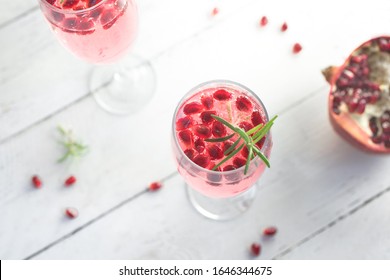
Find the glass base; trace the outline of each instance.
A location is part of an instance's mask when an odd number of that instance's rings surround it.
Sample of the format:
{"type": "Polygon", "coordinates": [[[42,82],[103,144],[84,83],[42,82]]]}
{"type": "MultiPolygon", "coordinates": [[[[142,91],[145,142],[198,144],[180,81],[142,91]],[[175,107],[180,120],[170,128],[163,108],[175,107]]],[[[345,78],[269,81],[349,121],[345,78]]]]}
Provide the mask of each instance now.
{"type": "Polygon", "coordinates": [[[186,185],[187,189],[187,194],[190,201],[196,210],[204,216],[210,219],[215,220],[224,221],[233,219],[238,217],[248,210],[252,204],[254,200],[256,193],[256,184],[244,192],[238,195],[233,197],[223,198],[216,198],[208,197],[202,194],[190,187],[191,186],[186,185]]]}
{"type": "Polygon", "coordinates": [[[156,74],[150,62],[135,55],[131,55],[124,58],[120,63],[111,65],[98,65],[92,72],[90,80],[90,90],[99,106],[110,113],[124,115],[134,113],[143,108],[151,99],[155,91],[156,85],[156,74]]]}

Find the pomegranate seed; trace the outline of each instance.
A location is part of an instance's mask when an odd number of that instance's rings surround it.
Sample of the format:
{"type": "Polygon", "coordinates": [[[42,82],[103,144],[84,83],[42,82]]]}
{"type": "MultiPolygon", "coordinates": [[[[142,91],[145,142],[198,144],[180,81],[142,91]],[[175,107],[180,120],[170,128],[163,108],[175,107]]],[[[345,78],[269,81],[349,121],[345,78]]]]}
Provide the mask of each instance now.
{"type": "Polygon", "coordinates": [[[223,89],[221,89],[216,91],[215,91],[213,95],[213,96],[216,100],[223,101],[230,100],[232,96],[233,95],[229,92],[223,89]]]}
{"type": "Polygon", "coordinates": [[[150,191],[156,191],[162,188],[162,183],[160,182],[151,182],[153,183],[149,184],[148,189],[150,191]]]}
{"type": "Polygon", "coordinates": [[[117,15],[117,11],[116,11],[113,9],[106,9],[106,11],[105,9],[101,15],[100,20],[100,21],[103,27],[103,29],[107,30],[108,29],[116,22],[119,16],[117,15]]]}
{"type": "MultiPolygon", "coordinates": [[[[207,177],[209,181],[208,183],[215,186],[219,186],[220,185],[219,183],[222,179],[222,175],[217,173],[209,173],[208,172],[207,177]]],[[[210,166],[210,170],[212,170],[213,169],[215,165],[214,164],[210,166]]],[[[219,167],[214,171],[221,171],[221,168],[219,167]]]]}
{"type": "Polygon", "coordinates": [[[59,22],[60,22],[65,18],[64,14],[53,11],[52,12],[52,17],[54,21],[59,22]]]}
{"type": "Polygon", "coordinates": [[[241,122],[237,125],[246,132],[247,131],[248,131],[254,127],[252,124],[246,121],[242,121],[244,122],[241,122]]]}
{"type": "Polygon", "coordinates": [[[259,111],[254,111],[251,115],[251,119],[253,126],[256,126],[260,124],[261,123],[263,123],[264,125],[265,122],[259,111]]]}
{"type": "Polygon", "coordinates": [[[260,141],[256,143],[256,146],[261,150],[265,142],[265,139],[267,138],[263,137],[260,141]]]}
{"type": "Polygon", "coordinates": [[[260,20],[260,26],[264,27],[265,26],[268,24],[268,18],[265,16],[263,16],[260,20]]]}
{"type": "Polygon", "coordinates": [[[78,30],[82,30],[77,32],[80,33],[78,34],[84,35],[93,33],[95,31],[94,26],[94,21],[92,19],[84,18],[82,18],[78,26],[78,30]]]}
{"type": "Polygon", "coordinates": [[[78,22],[79,21],[75,18],[67,18],[66,20],[65,18],[63,25],[65,29],[64,30],[64,31],[69,32],[74,32],[78,22]]]}
{"type": "Polygon", "coordinates": [[[252,111],[253,106],[251,101],[250,101],[248,97],[244,96],[239,96],[236,100],[236,106],[239,111],[249,112],[252,111]]]}
{"type": "Polygon", "coordinates": [[[386,122],[381,123],[382,129],[384,133],[389,134],[390,132],[390,122],[388,121],[384,121],[386,122]]]}
{"type": "Polygon", "coordinates": [[[77,5],[79,1],[80,0],[65,0],[62,5],[62,7],[66,9],[71,8],[77,5]]]}
{"type": "MultiPolygon", "coordinates": [[[[233,174],[226,174],[224,175],[226,179],[232,182],[236,182],[240,180],[240,174],[236,172],[231,173],[233,174]]],[[[223,168],[224,173],[225,172],[235,170],[237,169],[237,167],[233,165],[228,165],[223,168]]]]}
{"type": "Polygon", "coordinates": [[[70,176],[70,177],[66,179],[64,184],[66,185],[64,186],[70,186],[76,183],[76,178],[74,176],[70,176]]]}
{"type": "Polygon", "coordinates": [[[358,99],[355,98],[351,100],[347,105],[348,105],[348,109],[350,113],[354,113],[356,110],[358,106],[358,99]]]}
{"type": "Polygon", "coordinates": [[[199,155],[197,156],[193,159],[193,161],[194,163],[204,168],[208,168],[206,167],[208,166],[210,162],[210,158],[206,155],[199,155]]]}
{"type": "Polygon", "coordinates": [[[359,114],[363,114],[365,110],[366,104],[367,103],[366,100],[362,99],[358,102],[358,105],[356,109],[356,113],[359,114]]]}
{"type": "Polygon", "coordinates": [[[378,144],[382,143],[383,140],[381,136],[373,136],[371,139],[373,143],[378,144]]]}
{"type": "Polygon", "coordinates": [[[236,157],[233,161],[234,167],[235,165],[238,169],[239,168],[245,165],[246,164],[246,160],[240,157],[236,157]]]}
{"type": "Polygon", "coordinates": [[[215,121],[212,126],[212,132],[213,136],[217,138],[224,137],[226,134],[227,133],[226,128],[223,124],[218,121],[215,121]]]}
{"type": "Polygon", "coordinates": [[[210,115],[216,115],[216,111],[205,111],[201,113],[200,116],[201,119],[204,124],[209,124],[213,122],[214,120],[214,118],[210,115]]]}
{"type": "Polygon", "coordinates": [[[284,22],[281,27],[281,31],[284,32],[288,29],[288,26],[286,22],[284,22]]]}
{"type": "Polygon", "coordinates": [[[193,133],[189,130],[183,130],[179,132],[179,137],[183,142],[184,143],[187,145],[188,145],[192,144],[193,138],[193,133]]]}
{"type": "Polygon", "coordinates": [[[209,138],[212,134],[211,129],[209,127],[202,125],[198,125],[195,130],[195,134],[200,138],[209,138]]]}
{"type": "Polygon", "coordinates": [[[246,146],[245,145],[241,151],[241,155],[245,158],[248,158],[249,152],[246,146]]]}
{"type": "Polygon", "coordinates": [[[213,7],[212,14],[214,16],[216,16],[219,12],[219,10],[216,6],[214,9],[213,7]]]}
{"type": "Polygon", "coordinates": [[[199,138],[199,139],[196,140],[194,144],[195,148],[195,150],[199,152],[200,153],[202,153],[205,149],[205,142],[203,140],[199,138]]]}
{"type": "Polygon", "coordinates": [[[269,226],[271,227],[268,227],[263,231],[264,235],[271,236],[275,235],[277,232],[277,228],[273,226],[269,226]]]}
{"type": "Polygon", "coordinates": [[[223,152],[221,148],[217,145],[215,144],[213,144],[207,147],[208,154],[210,155],[211,160],[221,159],[223,156],[223,152]]]}
{"type": "Polygon", "coordinates": [[[233,144],[233,142],[229,140],[225,141],[223,143],[223,152],[225,153],[233,144]]]}
{"type": "Polygon", "coordinates": [[[208,95],[203,95],[201,98],[201,102],[206,109],[211,109],[213,107],[213,103],[214,103],[213,97],[212,97],[208,95]]]}
{"type": "Polygon", "coordinates": [[[261,245],[258,243],[254,243],[251,245],[251,249],[250,249],[253,256],[259,256],[261,251],[261,245]]]}
{"type": "Polygon", "coordinates": [[[301,53],[302,47],[299,43],[295,43],[293,46],[293,52],[294,54],[298,54],[300,51],[301,53]]]}
{"type": "Polygon", "coordinates": [[[377,123],[377,118],[375,117],[371,117],[369,121],[369,125],[370,129],[375,137],[375,134],[376,136],[379,130],[377,123]]]}
{"type": "Polygon", "coordinates": [[[203,106],[203,105],[197,102],[192,102],[187,104],[186,104],[183,109],[184,114],[189,115],[198,113],[202,111],[204,107],[203,106]]]}
{"type": "Polygon", "coordinates": [[[190,160],[194,160],[193,159],[195,155],[195,151],[192,149],[186,149],[184,152],[184,153],[190,160]]]}
{"type": "Polygon", "coordinates": [[[47,0],[45,1],[52,5],[54,4],[56,0],[47,0]]]}
{"type": "Polygon", "coordinates": [[[41,188],[42,184],[42,182],[40,178],[36,175],[35,174],[32,178],[32,182],[35,188],[41,188]]]}
{"type": "Polygon", "coordinates": [[[79,214],[77,209],[72,207],[68,207],[70,208],[66,208],[65,213],[68,217],[74,219],[72,218],[77,218],[79,214]]]}
{"type": "Polygon", "coordinates": [[[193,126],[194,122],[191,116],[188,116],[181,118],[177,120],[176,125],[176,130],[181,131],[179,130],[183,130],[189,128],[193,126]]]}

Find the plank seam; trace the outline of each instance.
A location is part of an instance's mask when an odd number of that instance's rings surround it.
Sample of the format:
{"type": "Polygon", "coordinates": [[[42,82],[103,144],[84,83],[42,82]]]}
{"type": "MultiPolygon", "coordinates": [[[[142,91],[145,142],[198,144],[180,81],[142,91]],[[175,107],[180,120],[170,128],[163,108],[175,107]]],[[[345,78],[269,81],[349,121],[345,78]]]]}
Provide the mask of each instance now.
{"type": "Polygon", "coordinates": [[[333,227],[344,220],[350,217],[357,212],[370,204],[382,196],[390,191],[390,186],[385,189],[365,200],[360,204],[343,214],[338,217],[324,226],[320,228],[304,238],[288,248],[282,251],[275,255],[272,259],[275,260],[287,255],[288,254],[319,235],[333,227]]]}

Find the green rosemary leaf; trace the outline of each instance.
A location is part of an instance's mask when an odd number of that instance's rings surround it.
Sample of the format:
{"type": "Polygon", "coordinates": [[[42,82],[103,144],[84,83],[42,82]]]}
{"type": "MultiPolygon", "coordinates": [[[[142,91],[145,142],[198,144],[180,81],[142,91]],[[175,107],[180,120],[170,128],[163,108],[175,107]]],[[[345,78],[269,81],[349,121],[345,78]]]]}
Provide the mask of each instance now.
{"type": "Polygon", "coordinates": [[[250,140],[248,135],[246,134],[244,130],[238,127],[233,130],[238,133],[244,140],[248,145],[250,141],[250,140]]]}
{"type": "Polygon", "coordinates": [[[255,134],[253,133],[257,132],[257,130],[261,128],[263,125],[261,122],[260,124],[247,131],[246,134],[248,135],[255,134]]]}
{"type": "Polygon", "coordinates": [[[231,153],[224,159],[215,166],[212,170],[214,170],[214,171],[224,163],[226,162],[239,152],[241,151],[241,150],[245,145],[246,144],[242,144],[242,145],[231,153]]]}
{"type": "Polygon", "coordinates": [[[207,139],[206,139],[203,141],[210,142],[222,142],[227,140],[233,137],[236,134],[232,133],[234,134],[231,134],[227,136],[219,138],[207,139]]]}
{"type": "Polygon", "coordinates": [[[238,145],[242,138],[240,136],[232,145],[232,146],[227,149],[224,153],[224,155],[227,155],[234,150],[237,145],[238,145]]]}
{"type": "Polygon", "coordinates": [[[211,118],[212,117],[226,126],[232,130],[235,131],[236,129],[235,127],[225,120],[215,115],[211,114],[211,118]]]}
{"type": "Polygon", "coordinates": [[[252,159],[253,151],[253,145],[250,145],[248,151],[249,149],[249,152],[247,160],[245,166],[244,175],[246,175],[248,171],[251,159],[252,159]]]}
{"type": "Polygon", "coordinates": [[[256,154],[260,157],[267,166],[269,169],[270,167],[270,165],[269,161],[266,156],[262,153],[261,152],[259,149],[254,146],[253,145],[253,149],[256,154]]]}
{"type": "Polygon", "coordinates": [[[256,134],[252,136],[253,142],[255,144],[263,138],[268,132],[272,126],[274,121],[277,117],[277,115],[276,115],[264,126],[257,132],[256,133],[256,134]]]}

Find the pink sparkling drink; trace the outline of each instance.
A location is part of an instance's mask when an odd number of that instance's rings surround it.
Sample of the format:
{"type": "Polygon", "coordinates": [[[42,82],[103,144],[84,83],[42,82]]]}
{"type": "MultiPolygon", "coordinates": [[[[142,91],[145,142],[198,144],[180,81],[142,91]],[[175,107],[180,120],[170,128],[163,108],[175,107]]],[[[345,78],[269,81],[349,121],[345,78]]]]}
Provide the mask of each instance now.
{"type": "MultiPolygon", "coordinates": [[[[202,84],[191,90],[180,102],[174,114],[173,129],[173,147],[176,160],[178,164],[178,170],[188,185],[206,197],[225,198],[236,196],[244,192],[254,185],[267,167],[257,155],[251,162],[247,174],[243,175],[248,152],[245,148],[218,168],[218,171],[212,171],[213,167],[226,157],[223,153],[236,141],[237,135],[224,142],[208,142],[204,139],[222,138],[234,132],[214,119],[210,115],[216,115],[241,128],[246,131],[261,123],[268,123],[268,116],[266,110],[260,99],[249,89],[237,83],[226,81],[213,81],[202,84]]],[[[256,144],[263,154],[269,158],[272,146],[272,139],[270,132],[260,141],[256,144]]]]}
{"type": "Polygon", "coordinates": [[[138,23],[137,8],[134,0],[40,0],[41,9],[56,35],[65,47],[71,51],[77,56],[82,59],[92,63],[110,63],[116,61],[126,53],[135,38],[138,23]]]}

